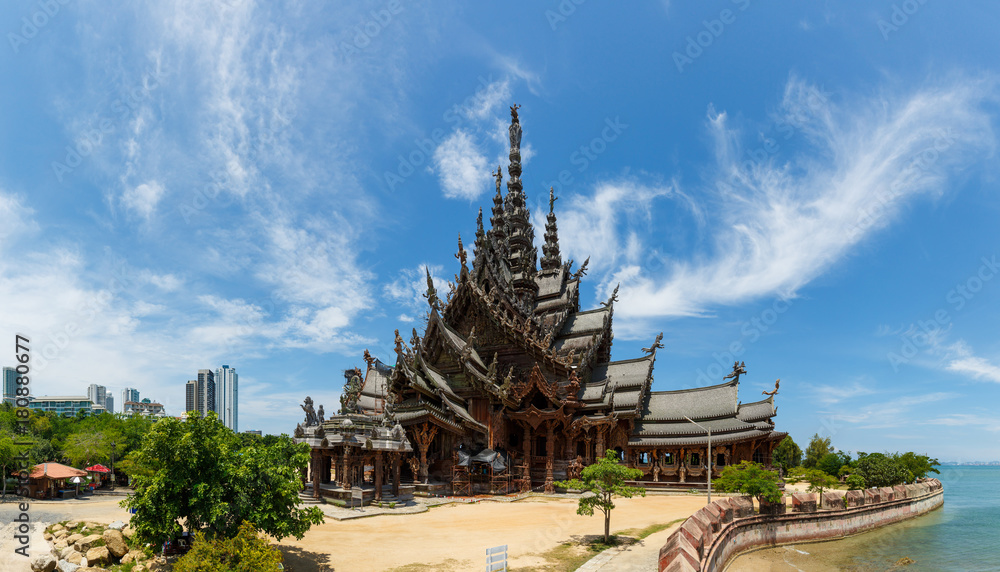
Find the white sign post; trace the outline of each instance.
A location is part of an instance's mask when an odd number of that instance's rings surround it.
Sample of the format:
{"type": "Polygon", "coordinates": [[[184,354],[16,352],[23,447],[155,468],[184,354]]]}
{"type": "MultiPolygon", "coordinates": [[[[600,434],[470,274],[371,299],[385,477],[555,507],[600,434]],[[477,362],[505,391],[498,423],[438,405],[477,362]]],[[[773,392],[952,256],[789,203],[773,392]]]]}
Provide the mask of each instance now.
{"type": "Polygon", "coordinates": [[[500,546],[487,549],[486,566],[486,572],[507,571],[507,545],[500,546]]]}
{"type": "Polygon", "coordinates": [[[363,511],[363,490],[359,487],[357,487],[352,490],[352,508],[363,511]],[[358,502],[358,506],[354,508],[354,502],[355,498],[358,502]]]}

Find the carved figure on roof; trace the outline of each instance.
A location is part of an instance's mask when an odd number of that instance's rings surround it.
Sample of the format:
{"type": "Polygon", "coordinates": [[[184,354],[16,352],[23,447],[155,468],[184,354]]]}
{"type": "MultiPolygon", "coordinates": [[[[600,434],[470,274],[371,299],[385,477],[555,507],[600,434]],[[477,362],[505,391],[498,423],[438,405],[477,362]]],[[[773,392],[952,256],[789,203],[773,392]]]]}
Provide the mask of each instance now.
{"type": "Polygon", "coordinates": [[[522,129],[520,125],[517,111],[520,107],[520,105],[516,104],[510,107],[512,121],[509,130],[509,137],[511,153],[512,154],[519,152],[522,133],[522,129]]]}
{"type": "Polygon", "coordinates": [[[364,355],[363,359],[367,365],[367,369],[372,369],[373,365],[377,358],[372,357],[367,348],[364,351],[364,355]]]}
{"type": "Polygon", "coordinates": [[[413,349],[416,350],[420,347],[421,341],[416,329],[412,327],[412,334],[411,338],[410,343],[413,349]]]}
{"type": "Polygon", "coordinates": [[[576,367],[572,367],[568,378],[567,393],[567,399],[571,401],[576,401],[580,386],[579,380],[576,367]]]}
{"type": "Polygon", "coordinates": [[[436,309],[441,305],[431,276],[429,271],[429,267],[425,266],[427,290],[424,296],[427,299],[430,306],[436,309]]]}
{"type": "Polygon", "coordinates": [[[321,404],[318,409],[317,416],[318,420],[318,424],[322,425],[325,421],[325,414],[323,405],[321,404]]]}
{"type": "Polygon", "coordinates": [[[587,269],[589,262],[589,256],[584,262],[580,268],[573,274],[573,278],[578,280],[587,274],[587,269]]]}
{"type": "Polygon", "coordinates": [[[358,409],[358,402],[362,388],[362,381],[360,369],[356,368],[352,371],[345,372],[346,381],[340,398],[341,404],[341,409],[340,413],[343,415],[356,413],[358,409]]]}
{"type": "Polygon", "coordinates": [[[455,255],[455,258],[459,260],[462,268],[465,268],[467,263],[467,253],[463,246],[463,245],[460,233],[458,236],[458,251],[455,255]]]}
{"type": "Polygon", "coordinates": [[[505,397],[509,395],[513,384],[514,366],[512,365],[504,379],[502,384],[500,388],[501,394],[505,397]]]}
{"type": "Polygon", "coordinates": [[[308,396],[304,399],[304,404],[300,405],[306,415],[304,423],[307,426],[314,426],[319,424],[313,405],[313,400],[308,396]]]}
{"type": "Polygon", "coordinates": [[[549,199],[550,213],[554,212],[554,202],[559,198],[554,196],[554,188],[550,186],[550,195],[549,199]]]}
{"type": "Polygon", "coordinates": [[[774,390],[769,392],[767,391],[762,391],[762,395],[767,395],[772,397],[776,395],[778,392],[780,382],[780,378],[776,380],[774,390]]]}
{"type": "Polygon", "coordinates": [[[724,380],[730,379],[734,379],[738,383],[740,375],[744,375],[747,374],[745,362],[734,362],[733,370],[729,375],[724,376],[724,380]]]}
{"type": "Polygon", "coordinates": [[[403,345],[404,343],[401,337],[398,328],[395,331],[395,350],[397,354],[401,354],[403,351],[403,345]]]}
{"type": "Polygon", "coordinates": [[[620,283],[616,287],[613,292],[609,298],[606,302],[601,302],[602,307],[611,307],[614,302],[618,301],[618,294],[620,283]]]}
{"type": "Polygon", "coordinates": [[[562,361],[563,364],[567,366],[572,366],[576,359],[576,349],[571,349],[567,356],[562,361]]]}
{"type": "Polygon", "coordinates": [[[653,344],[648,348],[642,348],[641,352],[642,351],[647,354],[651,354],[659,349],[665,348],[661,342],[663,335],[661,331],[655,339],[653,344]]]}

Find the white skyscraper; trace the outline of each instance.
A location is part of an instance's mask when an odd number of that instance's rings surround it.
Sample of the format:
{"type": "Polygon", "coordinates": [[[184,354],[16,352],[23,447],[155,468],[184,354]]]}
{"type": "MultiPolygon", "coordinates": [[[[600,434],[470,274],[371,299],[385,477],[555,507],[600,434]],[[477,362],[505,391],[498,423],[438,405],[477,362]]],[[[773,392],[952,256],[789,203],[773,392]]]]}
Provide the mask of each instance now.
{"type": "Polygon", "coordinates": [[[87,392],[87,397],[96,405],[98,405],[103,408],[106,408],[107,402],[107,397],[106,386],[91,383],[88,387],[87,392]]]}
{"type": "Polygon", "coordinates": [[[223,424],[234,431],[238,431],[238,375],[235,369],[223,364],[215,373],[216,395],[216,410],[223,424]]]}
{"type": "Polygon", "coordinates": [[[133,388],[125,388],[122,392],[122,400],[123,414],[125,411],[125,404],[131,402],[136,402],[136,403],[140,401],[140,396],[139,391],[133,388]]]}

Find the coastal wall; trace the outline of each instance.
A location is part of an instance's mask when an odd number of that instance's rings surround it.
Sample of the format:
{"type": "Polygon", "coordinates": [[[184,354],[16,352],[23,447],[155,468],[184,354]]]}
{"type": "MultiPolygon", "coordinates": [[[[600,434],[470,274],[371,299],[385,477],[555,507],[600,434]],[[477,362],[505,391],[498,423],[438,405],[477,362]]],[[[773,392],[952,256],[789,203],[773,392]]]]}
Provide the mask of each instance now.
{"type": "Polygon", "coordinates": [[[837,539],[924,514],[943,505],[943,487],[938,479],[928,479],[916,484],[848,492],[842,496],[837,493],[823,493],[823,510],[817,510],[818,494],[795,493],[790,497],[793,512],[787,513],[787,497],[779,503],[762,507],[762,511],[771,513],[755,515],[750,497],[731,497],[715,501],[688,518],[659,551],[659,572],[713,572],[723,570],[728,562],[741,553],[754,549],[792,543],[837,539]]]}

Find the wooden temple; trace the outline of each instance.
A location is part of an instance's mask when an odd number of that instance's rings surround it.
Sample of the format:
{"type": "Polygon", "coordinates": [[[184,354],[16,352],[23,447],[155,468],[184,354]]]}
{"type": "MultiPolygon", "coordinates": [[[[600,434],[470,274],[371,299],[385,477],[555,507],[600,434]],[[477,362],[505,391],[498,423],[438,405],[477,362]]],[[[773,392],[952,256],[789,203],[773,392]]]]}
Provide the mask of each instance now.
{"type": "MultiPolygon", "coordinates": [[[[383,445],[393,459],[395,482],[458,493],[554,490],[554,481],[573,477],[610,448],[627,464],[643,471],[643,481],[692,485],[705,482],[709,462],[715,471],[747,459],[770,465],[772,451],[786,434],[774,430],[774,392],[760,402],[740,403],[738,378],[746,371],[740,363],[717,386],[671,391],[652,391],[654,365],[662,334],[635,359],[611,361],[612,323],[617,292],[595,309],[580,311],[579,292],[587,261],[577,271],[560,257],[554,197],[551,192],[540,262],[521,181],[520,126],[516,105],[511,108],[509,174],[504,195],[501,170],[494,172],[496,191],[487,230],[480,208],[472,264],[459,236],[457,259],[460,270],[445,299],[440,299],[428,273],[426,295],[430,311],[423,337],[414,329],[408,343],[396,332],[392,366],[365,353],[366,371],[348,370],[340,414],[321,424],[326,435],[335,434],[346,420],[368,419],[396,439],[383,445]],[[710,429],[712,450],[707,450],[708,436],[702,427],[710,429]],[[485,464],[476,462],[476,458],[493,459],[485,464]]],[[[353,470],[343,457],[374,456],[377,449],[313,438],[308,440],[313,446],[319,481],[335,479],[337,462],[342,472],[353,470]]]]}

